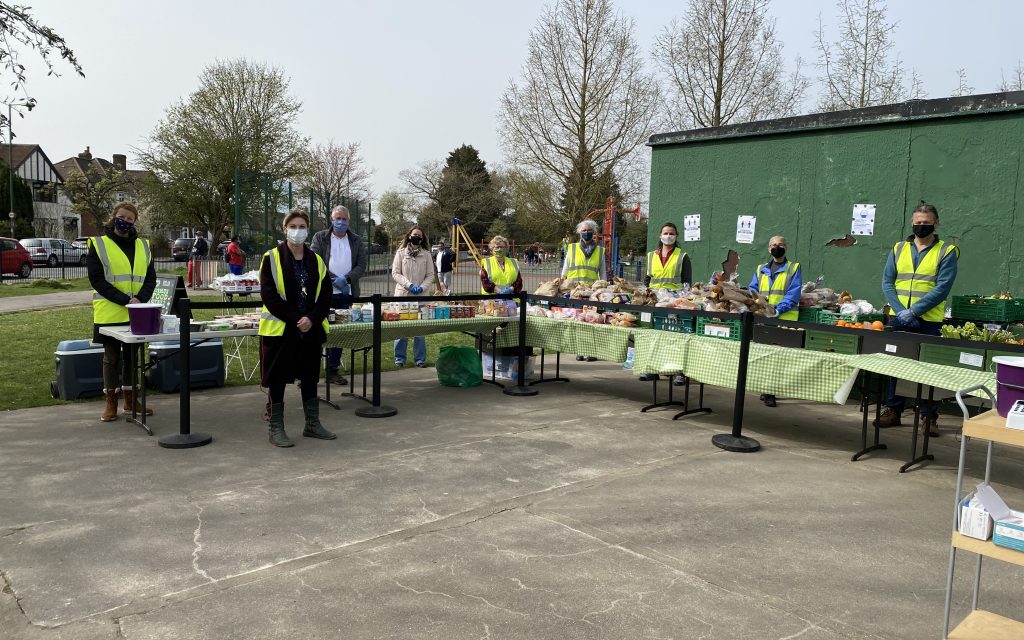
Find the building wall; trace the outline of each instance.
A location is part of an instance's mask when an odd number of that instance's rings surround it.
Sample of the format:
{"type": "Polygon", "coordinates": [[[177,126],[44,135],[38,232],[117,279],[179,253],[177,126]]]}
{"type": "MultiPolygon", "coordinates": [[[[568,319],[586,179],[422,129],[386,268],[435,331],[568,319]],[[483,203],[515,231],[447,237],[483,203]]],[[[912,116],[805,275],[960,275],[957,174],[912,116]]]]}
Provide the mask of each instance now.
{"type": "Polygon", "coordinates": [[[1024,186],[1021,150],[1024,146],[1024,110],[993,113],[974,113],[922,120],[905,119],[887,123],[704,140],[653,146],[648,250],[655,248],[662,222],[676,222],[682,239],[683,215],[701,213],[702,241],[682,244],[694,263],[694,279],[703,281],[722,264],[730,247],[740,253],[740,282],[747,285],[758,263],[768,259],[767,243],[772,234],[786,235],[791,258],[802,263],[805,281],[823,274],[828,285],[881,305],[881,275],[888,250],[910,233],[910,214],[921,200],[934,204],[940,212],[939,236],[961,246],[961,258],[954,293],[988,293],[1007,290],[1024,296],[1022,253],[1024,249],[1024,224],[1020,188],[1024,186]],[[845,248],[826,245],[850,232],[852,207],[855,203],[877,204],[874,236],[857,236],[857,245],[845,248]],[[757,215],[755,243],[749,246],[735,243],[737,215],[757,215]]]}

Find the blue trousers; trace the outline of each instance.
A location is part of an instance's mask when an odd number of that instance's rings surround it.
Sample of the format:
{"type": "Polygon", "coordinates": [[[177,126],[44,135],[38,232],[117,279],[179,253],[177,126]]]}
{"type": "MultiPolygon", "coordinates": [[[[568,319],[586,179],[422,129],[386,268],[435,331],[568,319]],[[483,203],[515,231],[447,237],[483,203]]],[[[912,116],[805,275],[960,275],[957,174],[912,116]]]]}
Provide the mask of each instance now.
{"type": "MultiPolygon", "coordinates": [[[[342,350],[341,348],[327,348],[327,354],[328,358],[327,365],[328,371],[336,370],[340,367],[342,350]]],[[[344,294],[333,293],[332,298],[331,308],[336,309],[346,309],[351,307],[352,296],[344,294]]]]}
{"type": "MultiPolygon", "coordinates": [[[[905,409],[906,400],[904,397],[896,395],[897,378],[889,377],[888,389],[885,406],[897,412],[901,412],[905,409]]],[[[930,322],[921,320],[919,328],[901,328],[898,330],[914,333],[937,336],[941,335],[940,330],[942,322],[930,322]]],[[[929,417],[937,418],[938,414],[937,405],[928,401],[926,396],[921,400],[920,409],[920,413],[922,417],[929,417]]]]}
{"type": "Polygon", "coordinates": [[[228,264],[228,268],[230,272],[235,275],[242,275],[243,271],[243,265],[228,264]]]}
{"type": "MultiPolygon", "coordinates": [[[[424,336],[415,336],[413,339],[413,354],[414,360],[417,364],[426,362],[426,344],[424,336]]],[[[401,338],[394,341],[395,359],[395,364],[401,364],[406,362],[408,338],[401,338]]]]}

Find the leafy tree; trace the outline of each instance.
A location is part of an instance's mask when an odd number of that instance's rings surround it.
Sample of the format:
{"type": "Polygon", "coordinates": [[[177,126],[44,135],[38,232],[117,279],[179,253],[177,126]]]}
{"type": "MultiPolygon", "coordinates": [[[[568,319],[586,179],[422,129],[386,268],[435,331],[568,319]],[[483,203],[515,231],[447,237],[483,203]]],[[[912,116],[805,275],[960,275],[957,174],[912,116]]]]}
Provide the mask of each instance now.
{"type": "Polygon", "coordinates": [[[801,75],[799,57],[795,73],[787,76],[782,55],[782,44],[775,36],[775,20],[768,15],[768,0],[691,0],[682,20],[674,20],[656,39],[654,58],[668,80],[667,104],[671,128],[709,127],[793,115],[810,83],[801,75]]]}
{"type": "Polygon", "coordinates": [[[71,202],[70,210],[83,216],[91,216],[98,228],[106,222],[117,199],[117,194],[132,190],[135,182],[127,172],[115,169],[105,172],[89,163],[84,174],[76,171],[70,173],[65,181],[62,189],[71,202]]]}
{"type": "MultiPolygon", "coordinates": [[[[498,217],[504,208],[498,191],[484,162],[475,148],[468,145],[463,145],[450,152],[438,181],[437,202],[440,212],[450,218],[457,218],[461,220],[471,238],[478,239],[482,238],[488,228],[498,217]]],[[[443,222],[442,229],[446,229],[450,220],[443,222]]]]}
{"type": "MultiPolygon", "coordinates": [[[[14,226],[14,237],[19,239],[37,236],[33,228],[34,214],[31,190],[16,174],[13,179],[14,191],[13,209],[15,213],[14,226]]],[[[7,212],[12,211],[9,186],[11,182],[10,170],[6,162],[0,162],[0,210],[7,212]]],[[[4,214],[0,222],[0,235],[6,235],[11,229],[11,220],[4,214]]]]}
{"type": "Polygon", "coordinates": [[[500,109],[501,133],[508,156],[563,186],[562,224],[567,227],[583,216],[600,189],[592,182],[607,170],[614,171],[644,144],[652,130],[659,97],[657,82],[646,72],[635,36],[635,22],[616,12],[610,0],[558,0],[544,12],[530,35],[528,56],[519,79],[511,81],[502,98],[500,109]]]}
{"type": "Polygon", "coordinates": [[[507,207],[513,210],[511,218],[512,234],[517,243],[532,242],[557,242],[567,230],[558,213],[558,186],[539,172],[516,168],[498,170],[494,174],[495,182],[507,207]]]}
{"type": "Polygon", "coordinates": [[[383,193],[378,200],[376,209],[382,221],[378,228],[386,237],[390,243],[397,243],[404,235],[412,225],[412,216],[411,203],[407,197],[394,190],[390,190],[383,193]]]}
{"type": "MultiPolygon", "coordinates": [[[[82,68],[73,52],[62,37],[50,28],[37,22],[29,12],[30,7],[0,2],[0,68],[4,69],[10,79],[10,94],[5,102],[12,103],[17,113],[22,116],[21,107],[30,110],[36,105],[36,99],[27,94],[27,68],[20,58],[21,49],[34,50],[42,59],[48,71],[47,75],[58,75],[53,57],[55,54],[70,65],[78,76],[85,77],[82,68]]],[[[0,114],[0,127],[8,127],[7,114],[0,114]]]]}
{"type": "Polygon", "coordinates": [[[241,184],[243,210],[253,229],[262,225],[264,196],[263,190],[269,186],[273,192],[271,210],[276,211],[280,196],[280,186],[286,179],[303,174],[308,165],[308,140],[299,134],[295,127],[302,103],[289,94],[289,81],[281,70],[244,59],[217,62],[205,68],[199,79],[199,88],[186,99],[172,105],[150,135],[147,148],[136,151],[143,167],[153,175],[143,186],[143,200],[153,209],[159,222],[188,225],[212,231],[211,250],[221,235],[227,236],[234,217],[234,179],[237,166],[245,176],[258,178],[243,180],[241,184]]]}

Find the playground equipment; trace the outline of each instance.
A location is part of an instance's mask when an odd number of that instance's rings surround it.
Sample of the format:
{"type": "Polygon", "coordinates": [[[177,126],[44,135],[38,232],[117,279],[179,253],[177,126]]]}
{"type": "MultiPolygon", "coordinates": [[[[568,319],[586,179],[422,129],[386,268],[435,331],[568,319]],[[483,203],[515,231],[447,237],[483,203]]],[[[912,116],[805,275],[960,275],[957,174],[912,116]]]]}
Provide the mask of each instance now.
{"type": "MultiPolygon", "coordinates": [[[[452,222],[451,241],[450,245],[456,256],[460,255],[460,242],[465,244],[467,249],[477,265],[478,269],[483,268],[483,257],[478,251],[472,240],[464,228],[462,221],[458,218],[453,218],[452,222]]],[[[453,268],[456,272],[458,269],[459,261],[457,259],[453,268]]]]}
{"type": "MultiPolygon", "coordinates": [[[[597,236],[598,242],[605,248],[606,274],[618,274],[618,268],[619,238],[615,228],[615,197],[609,195],[605,208],[591,210],[583,217],[595,220],[595,214],[604,214],[604,219],[601,227],[602,231],[597,236]]],[[[632,209],[619,209],[617,213],[626,214],[633,214],[636,221],[641,220],[642,216],[639,202],[632,209]]]]}

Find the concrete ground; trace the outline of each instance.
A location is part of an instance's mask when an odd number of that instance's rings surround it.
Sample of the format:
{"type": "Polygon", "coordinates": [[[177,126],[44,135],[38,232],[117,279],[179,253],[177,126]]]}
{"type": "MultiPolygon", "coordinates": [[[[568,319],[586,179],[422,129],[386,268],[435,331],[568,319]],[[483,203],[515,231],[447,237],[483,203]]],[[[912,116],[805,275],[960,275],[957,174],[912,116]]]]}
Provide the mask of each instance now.
{"type": "MultiPolygon", "coordinates": [[[[470,389],[439,388],[433,370],[408,369],[384,375],[384,399],[400,411],[388,420],[353,417],[359,401],[346,399],[340,412],[324,408],[325,424],[340,436],[328,443],[302,438],[298,395],[289,390],[286,414],[294,449],[269,447],[261,414],[264,397],[255,387],[198,392],[192,400],[193,430],[212,433],[213,445],[193,450],[165,450],[135,426],[98,422],[99,402],[8,412],[0,423],[0,637],[7,639],[318,638],[675,638],[738,639],[939,638],[958,447],[944,418],[945,435],[933,444],[937,461],[905,475],[896,473],[909,448],[909,428],[885,430],[890,448],[858,463],[849,462],[861,436],[855,408],[784,401],[771,410],[750,398],[744,431],[764,445],[757,454],[728,453],[711,446],[711,435],[728,430],[733,397],[722,389],[707,392],[713,414],[672,422],[670,412],[639,413],[651,390],[612,364],[569,362],[564,369],[574,382],[542,385],[537,397],[512,398],[487,385],[470,389]]],[[[983,607],[1024,620],[1024,570],[987,560],[980,593],[983,607]]],[[[1024,506],[1024,454],[997,447],[995,485],[1011,505],[1024,506]]],[[[177,432],[177,397],[156,397],[153,425],[158,435],[177,432]]],[[[953,619],[966,614],[973,557],[963,552],[959,566],[953,619]]],[[[969,459],[972,478],[984,472],[980,442],[969,459]]]]}

